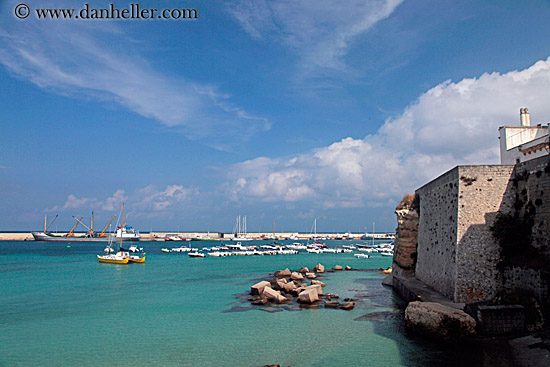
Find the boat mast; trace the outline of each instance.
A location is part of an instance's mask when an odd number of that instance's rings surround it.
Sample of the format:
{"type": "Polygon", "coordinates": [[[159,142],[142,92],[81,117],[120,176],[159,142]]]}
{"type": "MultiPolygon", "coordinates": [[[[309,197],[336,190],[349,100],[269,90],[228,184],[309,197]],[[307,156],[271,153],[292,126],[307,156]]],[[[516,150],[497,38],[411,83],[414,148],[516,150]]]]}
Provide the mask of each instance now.
{"type": "Polygon", "coordinates": [[[120,243],[120,247],[122,250],[122,238],[123,234],[124,220],[124,203],[123,201],[122,214],[121,220],[122,222],[120,243]]]}
{"type": "Polygon", "coordinates": [[[46,233],[47,229],[47,215],[45,215],[44,224],[44,233],[46,233]]]}

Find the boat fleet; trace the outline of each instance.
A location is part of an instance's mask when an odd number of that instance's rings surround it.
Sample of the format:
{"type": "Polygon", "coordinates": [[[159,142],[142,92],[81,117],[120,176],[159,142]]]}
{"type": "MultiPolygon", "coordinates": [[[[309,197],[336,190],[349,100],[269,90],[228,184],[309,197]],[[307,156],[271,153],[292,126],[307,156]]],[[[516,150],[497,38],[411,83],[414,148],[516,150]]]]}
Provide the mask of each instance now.
{"type": "Polygon", "coordinates": [[[308,244],[296,242],[286,245],[274,242],[273,244],[259,245],[244,245],[240,242],[233,244],[223,244],[219,246],[205,247],[201,249],[191,247],[183,246],[171,248],[161,248],[162,253],[187,253],[189,257],[197,258],[212,257],[243,256],[285,255],[299,254],[301,252],[316,254],[330,253],[335,254],[343,253],[352,254],[358,258],[370,258],[372,253],[378,253],[383,256],[393,256],[394,244],[391,242],[371,245],[362,243],[358,243],[354,245],[344,245],[341,247],[329,247],[324,243],[319,240],[314,243],[308,244]]]}

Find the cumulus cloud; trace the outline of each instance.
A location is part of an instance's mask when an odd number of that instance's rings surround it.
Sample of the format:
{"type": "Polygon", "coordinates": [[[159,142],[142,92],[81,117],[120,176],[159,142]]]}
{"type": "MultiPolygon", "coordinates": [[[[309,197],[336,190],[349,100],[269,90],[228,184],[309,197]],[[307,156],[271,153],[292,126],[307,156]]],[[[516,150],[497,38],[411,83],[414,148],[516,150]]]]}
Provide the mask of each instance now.
{"type": "Polygon", "coordinates": [[[161,212],[165,214],[169,211],[176,211],[181,209],[181,205],[187,203],[196,198],[199,194],[198,189],[191,187],[186,188],[182,185],[177,185],[169,185],[164,189],[158,189],[152,185],[147,186],[129,193],[121,189],[116,190],[111,196],[103,200],[95,198],[79,198],[72,194],[69,194],[64,204],[56,206],[46,210],[50,212],[55,211],[67,211],[71,212],[76,209],[83,210],[91,210],[111,212],[118,212],[121,208],[123,201],[128,209],[127,213],[132,213],[133,216],[147,217],[155,213],[161,212]]]}
{"type": "Polygon", "coordinates": [[[135,204],[138,211],[164,211],[176,204],[181,203],[189,199],[198,193],[198,189],[194,188],[185,188],[181,185],[170,185],[161,191],[157,189],[152,185],[150,185],[137,191],[137,196],[141,198],[135,204]]]}
{"type": "Polygon", "coordinates": [[[530,108],[532,121],[542,122],[550,120],[550,59],[539,61],[527,69],[511,71],[507,73],[486,73],[477,78],[467,78],[458,82],[446,81],[434,87],[423,94],[397,117],[389,118],[377,132],[362,139],[347,138],[324,147],[290,158],[271,158],[261,157],[234,165],[230,170],[228,190],[232,199],[293,202],[311,200],[325,207],[378,206],[396,202],[404,193],[409,192],[458,164],[476,164],[499,163],[498,127],[504,125],[517,125],[519,121],[519,107],[530,108]]]}
{"type": "Polygon", "coordinates": [[[275,41],[289,48],[299,55],[301,60],[299,64],[301,71],[312,74],[330,70],[344,71],[348,68],[342,60],[355,38],[372,28],[375,24],[391,15],[392,13],[403,0],[354,0],[346,1],[344,5],[329,0],[307,1],[281,0],[241,0],[228,3],[228,10],[238,21],[246,32],[255,39],[275,41]]]}
{"type": "MultiPolygon", "coordinates": [[[[14,74],[31,82],[40,87],[59,94],[117,104],[140,115],[182,132],[190,139],[204,140],[208,144],[221,148],[228,135],[236,139],[248,139],[252,134],[270,129],[270,122],[262,117],[258,117],[233,104],[229,95],[220,91],[216,85],[201,84],[176,75],[169,75],[157,70],[133,47],[136,42],[112,22],[98,21],[79,22],[66,20],[62,21],[36,20],[31,16],[23,22],[13,17],[5,17],[0,29],[0,63],[14,74]]],[[[6,10],[12,11],[17,2],[10,1],[1,5],[6,10]]]]}

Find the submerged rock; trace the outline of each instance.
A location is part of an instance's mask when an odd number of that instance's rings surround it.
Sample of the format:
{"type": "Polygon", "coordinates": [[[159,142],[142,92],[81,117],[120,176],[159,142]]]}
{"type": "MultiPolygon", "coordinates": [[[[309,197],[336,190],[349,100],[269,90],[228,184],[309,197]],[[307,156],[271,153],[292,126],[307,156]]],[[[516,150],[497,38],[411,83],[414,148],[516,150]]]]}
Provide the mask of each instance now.
{"type": "Polygon", "coordinates": [[[325,308],[339,308],[340,304],[338,301],[329,301],[325,302],[325,308]]]}
{"type": "Polygon", "coordinates": [[[475,335],[476,322],[472,317],[461,310],[448,307],[438,303],[415,301],[408,304],[405,313],[406,326],[412,330],[436,338],[458,338],[471,336],[475,335]]]}
{"type": "Polygon", "coordinates": [[[350,310],[354,308],[355,303],[353,302],[343,302],[345,303],[340,304],[339,308],[342,309],[346,310],[350,310]]]}

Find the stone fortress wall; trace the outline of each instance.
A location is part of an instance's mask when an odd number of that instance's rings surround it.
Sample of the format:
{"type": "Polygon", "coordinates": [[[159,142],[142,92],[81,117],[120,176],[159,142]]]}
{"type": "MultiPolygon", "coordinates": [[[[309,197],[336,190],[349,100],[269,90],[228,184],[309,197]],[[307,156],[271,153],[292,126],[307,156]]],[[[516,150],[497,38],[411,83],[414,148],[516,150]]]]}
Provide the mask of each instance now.
{"type": "Polygon", "coordinates": [[[451,299],[454,295],[456,279],[456,247],[458,203],[458,190],[459,168],[456,167],[415,191],[419,201],[418,248],[418,256],[415,273],[418,279],[451,299]]]}
{"type": "Polygon", "coordinates": [[[408,278],[414,277],[455,302],[470,302],[490,300],[501,290],[525,289],[536,295],[538,299],[548,299],[548,286],[550,281],[547,272],[514,268],[499,270],[497,266],[501,259],[500,247],[490,230],[498,212],[523,215],[529,210],[533,218],[532,244],[550,265],[550,157],[546,156],[515,165],[496,165],[458,166],[416,190],[417,208],[397,208],[398,224],[394,266],[396,276],[408,278]],[[417,234],[417,249],[413,246],[417,234]],[[418,233],[414,233],[416,221],[418,233]]]}

